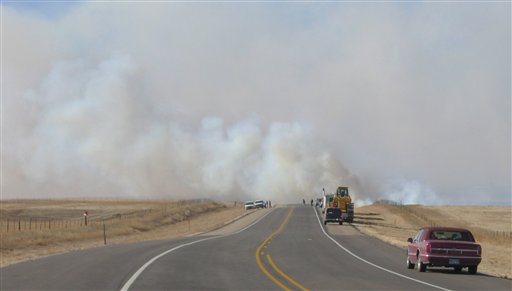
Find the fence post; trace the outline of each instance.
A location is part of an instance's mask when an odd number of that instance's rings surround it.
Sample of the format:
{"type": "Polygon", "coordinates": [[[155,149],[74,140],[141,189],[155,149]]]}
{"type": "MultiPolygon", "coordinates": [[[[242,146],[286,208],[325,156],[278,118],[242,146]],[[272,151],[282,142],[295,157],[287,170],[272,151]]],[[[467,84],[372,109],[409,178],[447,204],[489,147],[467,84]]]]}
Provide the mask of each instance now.
{"type": "Polygon", "coordinates": [[[9,219],[7,219],[7,232],[9,232],[9,219]]]}
{"type": "Polygon", "coordinates": [[[104,245],[108,244],[107,243],[106,238],[106,229],[105,222],[103,222],[103,227],[104,241],[104,245]]]}

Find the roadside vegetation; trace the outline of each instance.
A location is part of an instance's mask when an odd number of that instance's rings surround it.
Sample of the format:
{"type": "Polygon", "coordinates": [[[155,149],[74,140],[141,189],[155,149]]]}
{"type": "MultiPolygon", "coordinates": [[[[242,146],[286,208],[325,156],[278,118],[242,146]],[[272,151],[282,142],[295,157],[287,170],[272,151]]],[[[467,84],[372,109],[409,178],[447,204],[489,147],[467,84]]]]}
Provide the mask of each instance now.
{"type": "Polygon", "coordinates": [[[0,205],[0,244],[1,266],[25,260],[68,251],[111,244],[123,243],[147,240],[168,239],[208,231],[222,226],[228,221],[244,213],[243,203],[221,203],[208,200],[155,201],[109,200],[98,201],[52,200],[19,200],[15,201],[3,201],[0,205]]]}
{"type": "Polygon", "coordinates": [[[374,236],[384,241],[405,249],[407,245],[407,238],[413,237],[420,228],[426,226],[446,226],[461,227],[469,229],[483,248],[482,262],[479,266],[479,272],[486,273],[505,278],[512,279],[512,243],[511,208],[495,206],[434,206],[412,205],[375,204],[367,206],[356,208],[354,225],[364,233],[374,236]]]}

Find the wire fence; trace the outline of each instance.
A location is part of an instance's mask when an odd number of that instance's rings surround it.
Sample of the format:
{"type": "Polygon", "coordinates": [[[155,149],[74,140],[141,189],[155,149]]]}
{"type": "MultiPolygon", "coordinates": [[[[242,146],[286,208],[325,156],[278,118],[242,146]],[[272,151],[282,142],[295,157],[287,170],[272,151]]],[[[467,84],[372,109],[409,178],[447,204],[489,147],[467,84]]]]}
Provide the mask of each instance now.
{"type": "Polygon", "coordinates": [[[40,217],[28,216],[8,216],[3,213],[0,217],[0,233],[13,233],[43,231],[49,232],[54,231],[58,231],[68,229],[77,229],[96,226],[100,226],[105,223],[109,224],[124,220],[137,219],[144,219],[148,216],[164,216],[173,215],[176,209],[184,209],[182,214],[185,218],[180,217],[179,222],[190,215],[192,209],[197,206],[201,208],[201,205],[212,203],[210,199],[196,199],[194,200],[187,200],[177,201],[171,204],[165,204],[158,207],[142,209],[116,213],[103,213],[85,216],[84,213],[78,212],[76,217],[70,218],[40,217]]]}

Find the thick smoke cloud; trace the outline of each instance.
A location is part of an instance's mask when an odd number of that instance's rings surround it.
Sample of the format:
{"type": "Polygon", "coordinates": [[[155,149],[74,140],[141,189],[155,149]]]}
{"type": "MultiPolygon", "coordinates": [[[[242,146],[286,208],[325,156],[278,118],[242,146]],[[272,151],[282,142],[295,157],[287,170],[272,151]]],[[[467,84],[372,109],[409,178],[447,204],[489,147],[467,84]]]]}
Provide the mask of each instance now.
{"type": "MultiPolygon", "coordinates": [[[[25,99],[37,105],[37,122],[29,127],[12,153],[16,161],[24,161],[17,170],[22,179],[6,182],[17,182],[17,189],[36,196],[116,196],[174,198],[209,197],[229,199],[254,198],[260,197],[280,201],[298,201],[298,197],[310,197],[315,189],[320,190],[323,184],[334,185],[342,182],[358,189],[357,180],[337,161],[308,142],[308,128],[298,123],[274,122],[264,127],[257,117],[247,118],[231,125],[224,124],[224,120],[218,117],[203,118],[198,128],[186,130],[178,121],[155,118],[154,113],[144,98],[144,90],[139,87],[140,70],[132,59],[124,55],[115,55],[98,63],[87,64],[81,61],[64,61],[56,63],[38,89],[26,93],[25,99]]],[[[12,169],[15,165],[7,164],[7,168],[12,169]]]]}
{"type": "Polygon", "coordinates": [[[55,197],[110,197],[165,198],[210,197],[232,199],[253,199],[259,197],[281,202],[294,202],[320,194],[322,187],[332,192],[340,184],[350,185],[359,203],[388,198],[409,203],[510,204],[510,3],[400,4],[300,4],[110,3],[83,3],[67,7],[64,13],[50,16],[20,7],[3,6],[2,198],[55,197]]]}

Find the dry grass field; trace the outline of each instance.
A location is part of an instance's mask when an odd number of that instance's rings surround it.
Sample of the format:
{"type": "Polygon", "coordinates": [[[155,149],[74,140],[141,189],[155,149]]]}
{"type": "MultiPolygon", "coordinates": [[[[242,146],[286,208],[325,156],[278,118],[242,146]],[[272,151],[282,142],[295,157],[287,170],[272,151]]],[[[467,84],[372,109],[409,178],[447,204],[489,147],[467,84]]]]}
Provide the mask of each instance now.
{"type": "Polygon", "coordinates": [[[94,201],[24,200],[22,201],[3,201],[0,205],[0,266],[5,266],[17,262],[48,255],[104,245],[106,240],[107,244],[115,244],[146,240],[167,239],[211,230],[220,227],[230,220],[245,213],[242,203],[219,203],[206,200],[186,201],[146,201],[114,200],[94,201]],[[88,214],[86,227],[84,215],[85,210],[88,214]]]}
{"type": "Polygon", "coordinates": [[[405,249],[407,245],[406,238],[413,237],[419,228],[426,226],[451,226],[468,228],[474,235],[477,241],[482,245],[483,251],[482,262],[479,266],[479,272],[486,273],[505,278],[512,278],[512,219],[511,215],[512,211],[510,207],[480,206],[432,206],[410,205],[403,206],[397,205],[374,204],[367,206],[356,208],[354,225],[364,233],[377,237],[382,240],[405,249]]]}

